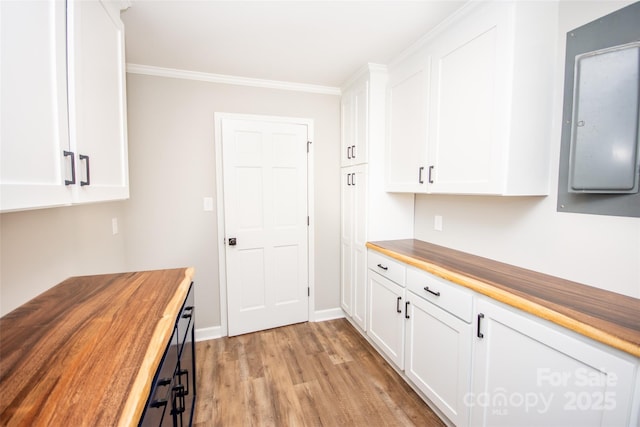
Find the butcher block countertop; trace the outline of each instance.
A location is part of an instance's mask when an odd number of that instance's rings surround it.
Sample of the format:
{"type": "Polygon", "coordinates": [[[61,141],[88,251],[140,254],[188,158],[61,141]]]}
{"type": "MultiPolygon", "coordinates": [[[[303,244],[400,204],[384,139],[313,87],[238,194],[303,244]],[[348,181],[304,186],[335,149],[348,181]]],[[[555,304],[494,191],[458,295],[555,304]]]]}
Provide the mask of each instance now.
{"type": "Polygon", "coordinates": [[[521,268],[414,239],[367,242],[368,248],[438,276],[504,303],[543,318],[600,342],[640,358],[640,299],[630,297],[521,268]]]}
{"type": "Polygon", "coordinates": [[[189,289],[193,274],[193,268],[174,269],[77,277],[68,279],[0,318],[0,426],[136,426],[143,413],[155,373],[172,334],[176,319],[189,289]]]}

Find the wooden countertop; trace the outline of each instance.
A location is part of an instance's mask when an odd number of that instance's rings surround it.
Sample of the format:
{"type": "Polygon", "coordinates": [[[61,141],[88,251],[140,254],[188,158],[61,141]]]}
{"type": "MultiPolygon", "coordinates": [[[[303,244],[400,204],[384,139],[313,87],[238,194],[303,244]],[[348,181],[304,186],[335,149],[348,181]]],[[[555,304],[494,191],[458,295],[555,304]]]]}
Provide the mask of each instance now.
{"type": "Polygon", "coordinates": [[[189,289],[193,274],[193,268],[176,269],[77,277],[69,278],[0,319],[0,426],[134,426],[138,424],[151,389],[153,378],[171,336],[176,319],[189,289]]]}
{"type": "Polygon", "coordinates": [[[488,296],[496,300],[543,318],[593,339],[640,358],[640,299],[630,297],[525,269],[414,239],[368,242],[366,247],[488,296]]]}

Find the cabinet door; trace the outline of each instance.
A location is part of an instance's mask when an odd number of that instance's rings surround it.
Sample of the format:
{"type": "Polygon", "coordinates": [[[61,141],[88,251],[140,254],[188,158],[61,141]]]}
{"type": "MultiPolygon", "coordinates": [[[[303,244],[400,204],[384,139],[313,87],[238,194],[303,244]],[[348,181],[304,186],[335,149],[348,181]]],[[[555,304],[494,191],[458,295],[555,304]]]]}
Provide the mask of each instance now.
{"type": "Polygon", "coordinates": [[[369,93],[369,79],[361,79],[346,91],[341,101],[342,121],[341,166],[347,166],[367,163],[368,157],[368,147],[369,93]]]}
{"type": "Polygon", "coordinates": [[[352,224],[353,238],[352,249],[353,253],[352,262],[352,284],[354,293],[352,318],[365,332],[367,328],[366,322],[367,318],[367,250],[366,245],[367,237],[366,233],[367,229],[367,214],[366,210],[367,202],[367,169],[365,165],[362,165],[352,168],[352,183],[351,190],[353,195],[352,210],[352,224]]]}
{"type": "Polygon", "coordinates": [[[407,298],[410,302],[406,327],[405,372],[408,378],[458,427],[468,426],[469,409],[463,400],[470,390],[471,358],[471,325],[446,312],[411,292],[407,292],[407,298]]]}
{"type": "Polygon", "coordinates": [[[71,190],[64,185],[70,166],[71,157],[64,157],[63,151],[69,150],[67,126],[66,77],[66,41],[65,2],[51,0],[46,2],[20,1],[0,1],[1,37],[1,120],[0,211],[63,205],[71,202],[71,190]]]}
{"type": "Polygon", "coordinates": [[[87,202],[128,198],[128,173],[124,52],[124,33],[118,10],[113,10],[113,5],[95,0],[87,1],[75,1],[68,2],[69,90],[69,115],[71,144],[82,158],[77,159],[78,178],[89,185],[77,186],[76,201],[87,202]]]}
{"type": "Polygon", "coordinates": [[[343,94],[341,101],[341,167],[350,166],[352,163],[352,149],[355,144],[354,139],[355,131],[353,97],[352,91],[348,91],[343,94]]]}
{"type": "Polygon", "coordinates": [[[435,40],[430,49],[433,56],[432,71],[433,75],[430,113],[431,121],[429,151],[432,184],[430,190],[435,193],[469,193],[498,194],[502,192],[504,151],[509,118],[507,112],[510,105],[507,90],[510,84],[511,57],[509,51],[513,37],[508,31],[509,15],[512,6],[501,2],[482,6],[482,7],[460,20],[435,40]]]}
{"type": "Polygon", "coordinates": [[[352,259],[353,255],[353,209],[352,174],[351,168],[341,168],[341,175],[341,243],[340,255],[341,263],[341,298],[340,300],[342,308],[348,316],[353,316],[353,286],[352,275],[353,263],[352,259]]]}
{"type": "Polygon", "coordinates": [[[387,97],[388,110],[387,115],[386,162],[386,187],[387,191],[423,193],[427,191],[427,139],[429,84],[430,77],[429,58],[425,53],[418,53],[406,59],[390,70],[387,97]]]}
{"type": "Polygon", "coordinates": [[[354,145],[351,150],[352,164],[360,164],[367,163],[368,159],[368,154],[369,136],[368,132],[369,114],[369,80],[363,80],[353,88],[354,126],[354,145]]]}
{"type": "Polygon", "coordinates": [[[365,164],[341,169],[342,184],[341,189],[341,303],[343,310],[366,332],[366,319],[367,297],[366,274],[367,270],[366,227],[367,217],[366,213],[367,197],[367,169],[365,164]]]}
{"type": "Polygon", "coordinates": [[[374,272],[369,269],[368,274],[369,300],[369,328],[367,333],[388,358],[392,362],[401,370],[404,366],[404,331],[406,302],[404,298],[405,291],[402,287],[374,272]]]}
{"type": "Polygon", "coordinates": [[[485,426],[626,426],[635,423],[630,418],[637,360],[629,355],[613,350],[545,321],[491,301],[481,299],[476,303],[480,322],[474,342],[473,384],[472,391],[464,400],[471,407],[471,426],[485,426]]]}

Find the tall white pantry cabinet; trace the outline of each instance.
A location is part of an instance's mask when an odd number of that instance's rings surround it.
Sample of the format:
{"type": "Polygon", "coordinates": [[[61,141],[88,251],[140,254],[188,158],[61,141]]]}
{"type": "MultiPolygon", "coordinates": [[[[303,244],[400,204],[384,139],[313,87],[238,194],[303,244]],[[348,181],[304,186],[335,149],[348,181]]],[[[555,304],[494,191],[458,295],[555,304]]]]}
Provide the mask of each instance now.
{"type": "Polygon", "coordinates": [[[385,193],[384,188],[384,148],[385,96],[387,76],[386,67],[369,63],[342,88],[341,123],[342,130],[341,155],[341,306],[348,318],[363,331],[367,331],[367,250],[364,244],[368,241],[413,237],[413,195],[385,193]]]}
{"type": "Polygon", "coordinates": [[[49,1],[25,1],[0,2],[2,85],[1,92],[2,112],[0,190],[0,208],[2,212],[129,198],[124,45],[124,29],[116,3],[95,0],[79,1],[49,1]]]}

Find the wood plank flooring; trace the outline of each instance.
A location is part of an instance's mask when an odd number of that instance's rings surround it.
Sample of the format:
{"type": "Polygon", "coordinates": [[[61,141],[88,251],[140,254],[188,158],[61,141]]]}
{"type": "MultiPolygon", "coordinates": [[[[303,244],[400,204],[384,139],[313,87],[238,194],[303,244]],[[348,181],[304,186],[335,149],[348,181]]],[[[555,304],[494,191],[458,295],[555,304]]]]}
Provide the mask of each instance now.
{"type": "Polygon", "coordinates": [[[194,427],[228,426],[445,426],[442,422],[421,399],[353,327],[344,319],[323,322],[299,324],[228,338],[198,342],[196,346],[198,391],[194,420],[194,427]]]}

